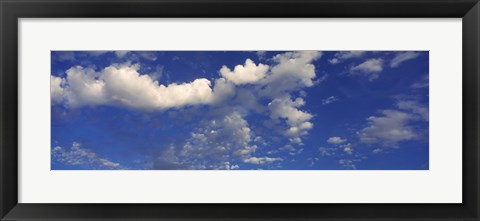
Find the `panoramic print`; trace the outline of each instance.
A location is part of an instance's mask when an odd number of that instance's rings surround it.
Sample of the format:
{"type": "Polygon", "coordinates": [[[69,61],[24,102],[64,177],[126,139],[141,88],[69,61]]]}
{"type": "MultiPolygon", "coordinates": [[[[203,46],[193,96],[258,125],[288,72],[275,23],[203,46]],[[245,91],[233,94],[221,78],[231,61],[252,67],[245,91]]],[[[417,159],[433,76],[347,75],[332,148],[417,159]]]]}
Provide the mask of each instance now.
{"type": "Polygon", "coordinates": [[[52,51],[50,84],[51,98],[51,170],[429,170],[429,51],[154,51],[119,51],[52,51]]]}

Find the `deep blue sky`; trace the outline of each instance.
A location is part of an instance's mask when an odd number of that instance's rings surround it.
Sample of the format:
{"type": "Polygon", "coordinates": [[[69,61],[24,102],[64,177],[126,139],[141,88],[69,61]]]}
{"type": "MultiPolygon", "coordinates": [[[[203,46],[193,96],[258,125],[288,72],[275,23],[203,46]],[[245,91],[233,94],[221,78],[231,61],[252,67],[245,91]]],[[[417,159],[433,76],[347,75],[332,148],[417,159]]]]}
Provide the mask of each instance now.
{"type": "Polygon", "coordinates": [[[428,125],[428,88],[429,52],[411,51],[297,51],[293,52],[277,51],[115,51],[51,51],[52,127],[51,131],[52,169],[239,169],[326,170],[356,169],[361,170],[426,170],[429,164],[428,125]]]}

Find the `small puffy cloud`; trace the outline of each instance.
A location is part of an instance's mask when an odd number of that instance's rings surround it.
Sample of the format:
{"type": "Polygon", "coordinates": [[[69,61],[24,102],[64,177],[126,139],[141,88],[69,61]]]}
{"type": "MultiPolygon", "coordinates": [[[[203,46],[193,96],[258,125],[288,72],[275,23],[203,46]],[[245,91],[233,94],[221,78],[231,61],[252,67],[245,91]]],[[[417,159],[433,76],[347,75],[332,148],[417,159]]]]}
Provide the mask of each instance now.
{"type": "Polygon", "coordinates": [[[219,71],[222,76],[226,79],[231,81],[237,85],[246,84],[253,84],[264,78],[266,74],[269,69],[269,65],[260,64],[256,65],[251,59],[247,59],[244,65],[236,65],[233,71],[228,68],[229,67],[223,66],[219,71]]]}
{"type": "Polygon", "coordinates": [[[344,152],[349,155],[352,155],[354,150],[353,147],[353,145],[349,143],[341,146],[342,147],[344,152]]]}
{"type": "Polygon", "coordinates": [[[52,155],[54,160],[63,164],[68,165],[76,165],[85,166],[91,168],[114,169],[120,169],[120,164],[108,160],[104,158],[99,157],[96,153],[88,149],[82,148],[80,143],[74,142],[70,148],[65,148],[58,146],[52,148],[52,155]]]}
{"type": "Polygon", "coordinates": [[[421,55],[420,53],[411,51],[406,51],[408,52],[400,52],[396,53],[395,57],[390,61],[390,67],[395,68],[400,66],[400,64],[408,60],[410,60],[416,58],[421,55]]]}
{"type": "Polygon", "coordinates": [[[276,161],[280,161],[283,159],[279,158],[261,157],[251,157],[243,160],[244,163],[259,164],[267,164],[272,163],[276,161]]]}
{"type": "Polygon", "coordinates": [[[271,119],[285,119],[287,124],[289,127],[285,132],[286,135],[292,138],[299,138],[304,135],[306,135],[311,128],[313,128],[313,123],[309,122],[313,115],[303,111],[299,110],[298,107],[304,106],[305,102],[302,98],[296,98],[293,102],[288,95],[283,97],[277,98],[268,104],[268,107],[271,113],[271,119]]]}
{"type": "Polygon", "coordinates": [[[320,147],[319,150],[319,155],[322,156],[331,156],[335,155],[335,153],[337,150],[337,148],[332,148],[320,147]]]}
{"type": "Polygon", "coordinates": [[[261,81],[264,86],[260,94],[264,96],[274,98],[306,87],[310,87],[314,85],[314,80],[316,76],[315,67],[312,62],[320,58],[323,53],[316,51],[299,51],[295,52],[288,52],[274,56],[272,59],[277,64],[272,67],[269,74],[261,81]]]}
{"type": "Polygon", "coordinates": [[[347,169],[356,170],[357,168],[355,164],[356,161],[354,160],[346,159],[342,159],[338,161],[340,162],[339,163],[342,168],[347,169]]]}
{"type": "Polygon", "coordinates": [[[380,112],[384,115],[382,116],[372,116],[367,118],[368,126],[364,128],[357,133],[362,143],[373,144],[378,143],[385,146],[398,147],[398,142],[418,139],[418,133],[408,124],[413,118],[411,114],[394,110],[384,110],[380,112]]]}
{"type": "Polygon", "coordinates": [[[331,137],[329,138],[328,138],[327,142],[330,143],[335,144],[339,144],[343,143],[347,141],[346,139],[342,139],[341,137],[331,137]]]}
{"type": "Polygon", "coordinates": [[[334,96],[331,96],[322,100],[322,104],[325,105],[333,103],[338,101],[339,100],[338,98],[334,96]]]}
{"type": "Polygon", "coordinates": [[[383,150],[384,149],[377,148],[373,150],[372,153],[375,154],[381,153],[383,150]]]}
{"type": "Polygon", "coordinates": [[[383,70],[383,60],[379,58],[374,58],[366,61],[358,65],[351,68],[350,71],[351,74],[361,74],[367,77],[368,77],[369,81],[373,81],[379,77],[379,73],[383,70]]]}
{"type": "Polygon", "coordinates": [[[344,52],[339,52],[334,54],[333,58],[329,59],[328,61],[332,64],[336,64],[341,63],[348,59],[352,58],[356,58],[361,57],[367,52],[363,51],[342,51],[344,52]]]}

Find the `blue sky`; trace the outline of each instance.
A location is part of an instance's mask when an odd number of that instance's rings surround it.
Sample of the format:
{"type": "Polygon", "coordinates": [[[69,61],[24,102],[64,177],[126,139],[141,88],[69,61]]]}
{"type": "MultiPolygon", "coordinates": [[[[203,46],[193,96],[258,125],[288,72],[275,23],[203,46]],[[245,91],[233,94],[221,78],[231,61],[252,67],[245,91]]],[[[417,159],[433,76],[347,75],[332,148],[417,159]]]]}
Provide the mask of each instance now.
{"type": "Polygon", "coordinates": [[[429,170],[428,127],[429,123],[428,94],[429,51],[51,51],[51,169],[56,170],[149,170],[194,169],[249,170],[254,169],[281,170],[429,170]]]}

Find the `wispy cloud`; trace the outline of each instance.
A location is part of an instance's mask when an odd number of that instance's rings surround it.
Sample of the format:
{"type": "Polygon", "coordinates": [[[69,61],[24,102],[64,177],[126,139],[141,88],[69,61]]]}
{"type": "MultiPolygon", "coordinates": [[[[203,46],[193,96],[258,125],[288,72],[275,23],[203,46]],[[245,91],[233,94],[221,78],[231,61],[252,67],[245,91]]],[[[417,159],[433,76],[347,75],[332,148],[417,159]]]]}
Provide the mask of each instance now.
{"type": "Polygon", "coordinates": [[[400,66],[403,62],[416,58],[421,55],[420,53],[411,51],[406,51],[408,52],[400,52],[396,53],[395,57],[390,61],[390,67],[395,68],[400,66]]]}
{"type": "Polygon", "coordinates": [[[338,98],[334,96],[331,96],[322,100],[322,104],[325,105],[333,103],[339,101],[339,99],[338,98]]]}
{"type": "Polygon", "coordinates": [[[367,77],[368,77],[369,81],[373,81],[379,77],[379,73],[383,71],[383,59],[379,58],[372,58],[356,66],[354,66],[350,69],[350,73],[353,75],[363,75],[367,77]]]}
{"type": "Polygon", "coordinates": [[[91,169],[99,168],[106,169],[120,169],[122,168],[120,164],[111,161],[104,158],[99,157],[96,153],[88,149],[82,148],[80,143],[74,142],[70,148],[66,148],[58,146],[52,148],[52,155],[54,160],[61,163],[68,165],[81,165],[91,169]]]}
{"type": "Polygon", "coordinates": [[[338,64],[343,62],[346,60],[353,58],[358,58],[363,56],[366,52],[364,51],[343,51],[334,54],[333,58],[329,59],[328,61],[332,64],[338,64]]]}

